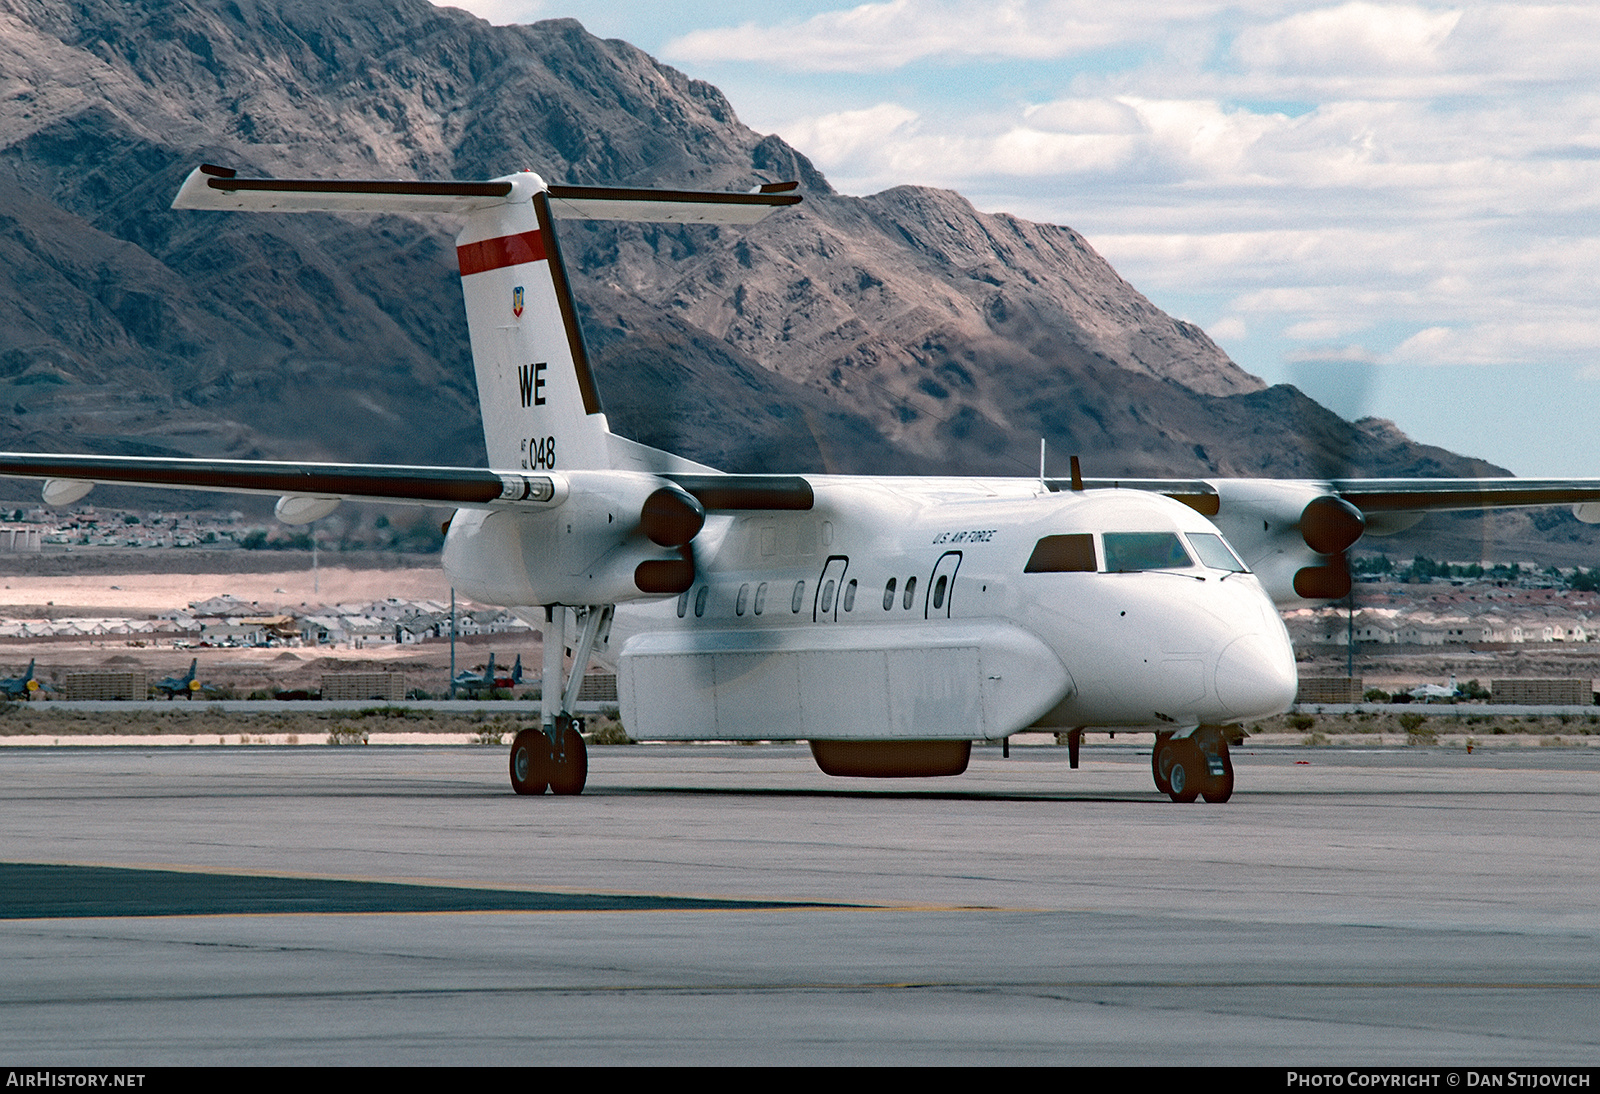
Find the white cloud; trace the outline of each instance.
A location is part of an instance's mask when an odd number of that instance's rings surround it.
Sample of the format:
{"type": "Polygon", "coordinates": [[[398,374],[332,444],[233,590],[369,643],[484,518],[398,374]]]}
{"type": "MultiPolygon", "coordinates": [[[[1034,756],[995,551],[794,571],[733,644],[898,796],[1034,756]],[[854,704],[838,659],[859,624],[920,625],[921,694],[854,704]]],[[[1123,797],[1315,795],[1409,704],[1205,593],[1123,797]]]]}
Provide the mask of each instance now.
{"type": "Polygon", "coordinates": [[[1502,366],[1509,364],[1536,364],[1555,359],[1584,364],[1600,356],[1600,329],[1591,315],[1576,314],[1539,321],[1505,321],[1429,327],[1410,337],[1385,356],[1389,362],[1404,364],[1502,366]]]}
{"type": "MultiPolygon", "coordinates": [[[[1357,344],[1334,344],[1330,343],[1290,351],[1285,356],[1285,360],[1292,364],[1303,365],[1331,364],[1335,363],[1344,364],[1354,363],[1365,364],[1373,364],[1379,358],[1367,348],[1357,344]]],[[[1302,374],[1302,382],[1306,377],[1305,370],[1296,370],[1302,374]]]]}
{"type": "Polygon", "coordinates": [[[1242,319],[1236,316],[1227,316],[1208,325],[1207,332],[1216,341],[1220,344],[1236,341],[1242,341],[1248,336],[1249,332],[1247,325],[1242,319]]]}
{"type": "Polygon", "coordinates": [[[1077,134],[1115,134],[1130,135],[1144,133],[1147,129],[1137,110],[1128,103],[1108,98],[1070,98],[1026,106],[1021,113],[1026,124],[1042,131],[1077,134]]]}
{"type": "Polygon", "coordinates": [[[1368,328],[1370,323],[1357,318],[1330,317],[1304,321],[1290,325],[1284,329],[1283,334],[1286,338],[1299,341],[1326,342],[1368,328]]]}
{"type": "Polygon", "coordinates": [[[465,10],[497,26],[528,23],[541,19],[551,18],[554,13],[550,10],[548,0],[456,0],[448,3],[437,3],[441,7],[452,7],[465,10]]]}
{"type": "Polygon", "coordinates": [[[862,158],[870,158],[891,149],[890,141],[897,141],[896,147],[904,146],[908,138],[915,138],[918,113],[893,102],[884,102],[862,109],[830,113],[815,117],[798,119],[784,128],[784,134],[791,144],[806,151],[807,155],[822,162],[845,163],[862,158]]]}
{"type": "Polygon", "coordinates": [[[1461,18],[1461,11],[1429,9],[1410,5],[1368,3],[1359,0],[1339,6],[1298,13],[1271,25],[1248,28],[1235,40],[1234,56],[1247,67],[1307,74],[1432,73],[1442,68],[1441,49],[1461,18]]]}
{"type": "Polygon", "coordinates": [[[1116,4],[1093,0],[889,0],[819,14],[805,20],[773,26],[749,22],[736,27],[697,30],[669,42],[662,52],[670,59],[685,63],[760,62],[802,72],[884,71],[929,58],[947,61],[981,58],[1058,59],[1117,45],[1158,39],[1168,24],[1198,19],[1224,6],[1210,0],[1122,0],[1116,4]]]}

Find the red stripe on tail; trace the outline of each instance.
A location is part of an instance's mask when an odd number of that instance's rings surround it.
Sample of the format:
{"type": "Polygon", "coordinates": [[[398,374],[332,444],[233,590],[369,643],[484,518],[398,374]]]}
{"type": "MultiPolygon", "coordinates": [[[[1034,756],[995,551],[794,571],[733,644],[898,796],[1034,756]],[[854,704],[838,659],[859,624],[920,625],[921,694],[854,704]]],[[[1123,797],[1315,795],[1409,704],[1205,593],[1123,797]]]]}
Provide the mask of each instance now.
{"type": "Polygon", "coordinates": [[[457,246],[457,251],[460,273],[464,276],[521,264],[545,260],[546,254],[540,233],[536,230],[522,233],[494,238],[457,246]]]}

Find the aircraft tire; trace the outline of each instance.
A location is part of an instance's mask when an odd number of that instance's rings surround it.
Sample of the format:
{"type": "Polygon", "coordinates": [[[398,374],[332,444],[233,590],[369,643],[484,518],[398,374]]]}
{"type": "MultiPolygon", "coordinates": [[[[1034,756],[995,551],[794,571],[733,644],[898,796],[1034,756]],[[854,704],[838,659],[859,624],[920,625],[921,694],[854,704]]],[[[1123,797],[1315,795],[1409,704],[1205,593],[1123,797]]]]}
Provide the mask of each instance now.
{"type": "Polygon", "coordinates": [[[1158,733],[1152,752],[1152,774],[1155,785],[1160,793],[1170,795],[1171,789],[1165,768],[1170,766],[1170,757],[1167,753],[1171,743],[1171,733],[1158,733]]]}
{"type": "Polygon", "coordinates": [[[510,755],[510,778],[513,790],[520,795],[542,795],[550,781],[551,768],[549,740],[540,729],[524,729],[517,734],[513,742],[510,755]]]}
{"type": "Polygon", "coordinates": [[[1199,747],[1191,740],[1186,738],[1169,742],[1168,751],[1170,762],[1168,769],[1169,795],[1175,803],[1192,803],[1199,796],[1202,784],[1206,778],[1206,761],[1199,747]]]}
{"type": "Polygon", "coordinates": [[[562,736],[561,762],[552,761],[549,770],[549,787],[555,795],[580,795],[586,783],[588,765],[586,747],[583,737],[572,725],[568,724],[557,729],[562,736]]]}
{"type": "Polygon", "coordinates": [[[1223,773],[1219,775],[1208,775],[1203,781],[1201,795],[1207,803],[1219,804],[1228,801],[1234,790],[1234,773],[1226,739],[1219,736],[1217,743],[1217,753],[1223,764],[1223,773]]]}
{"type": "Polygon", "coordinates": [[[1230,799],[1234,788],[1234,776],[1230,766],[1224,775],[1210,777],[1207,781],[1207,786],[1200,793],[1206,802],[1217,804],[1224,803],[1230,799]]]}

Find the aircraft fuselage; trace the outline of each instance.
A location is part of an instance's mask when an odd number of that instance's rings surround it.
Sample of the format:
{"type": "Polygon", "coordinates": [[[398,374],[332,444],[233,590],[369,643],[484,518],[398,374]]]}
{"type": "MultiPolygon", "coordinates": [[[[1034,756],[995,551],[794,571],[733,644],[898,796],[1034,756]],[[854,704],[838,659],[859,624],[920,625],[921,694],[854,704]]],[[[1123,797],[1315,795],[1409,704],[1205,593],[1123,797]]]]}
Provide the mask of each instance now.
{"type": "MultiPolygon", "coordinates": [[[[1021,729],[1093,726],[1185,729],[1277,714],[1294,700],[1296,679],[1292,649],[1280,618],[1258,581],[1235,562],[1209,566],[1200,553],[1222,542],[1214,525],[1181,503],[1143,491],[1047,492],[1028,480],[816,478],[814,507],[801,513],[712,514],[694,543],[695,582],[678,597],[618,604],[608,640],[596,657],[618,671],[623,721],[638,739],[963,740],[1004,737],[1021,729]]],[[[530,607],[551,603],[543,587],[571,580],[571,553],[522,554],[521,573],[507,573],[505,543],[524,536],[486,533],[484,513],[464,510],[452,524],[444,562],[457,586],[472,596],[530,607]]],[[[626,535],[591,547],[599,572],[629,551],[626,535]]],[[[543,515],[500,514],[498,518],[561,521],[561,507],[543,515]]]]}

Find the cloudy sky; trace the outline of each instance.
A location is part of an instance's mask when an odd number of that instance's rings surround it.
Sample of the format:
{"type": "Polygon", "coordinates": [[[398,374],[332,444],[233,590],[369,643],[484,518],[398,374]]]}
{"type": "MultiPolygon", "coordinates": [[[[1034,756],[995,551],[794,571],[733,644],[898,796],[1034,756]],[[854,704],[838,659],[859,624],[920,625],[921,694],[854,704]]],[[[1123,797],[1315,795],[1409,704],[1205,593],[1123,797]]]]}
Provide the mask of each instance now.
{"type": "Polygon", "coordinates": [[[865,194],[905,182],[958,189],[980,208],[1073,226],[1161,308],[1202,325],[1241,365],[1271,382],[1290,381],[1344,414],[1390,417],[1415,438],[1499,463],[1522,475],[1600,475],[1600,201],[1600,5],[1166,0],[896,0],[852,6],[817,0],[705,0],[682,12],[638,0],[474,0],[457,4],[499,24],[571,15],[601,36],[623,38],[726,93],[746,125],[782,136],[816,162],[842,192],[865,194]]]}

